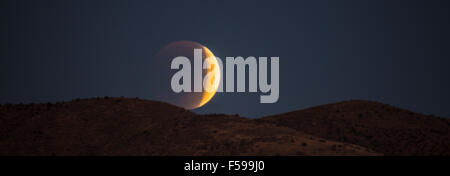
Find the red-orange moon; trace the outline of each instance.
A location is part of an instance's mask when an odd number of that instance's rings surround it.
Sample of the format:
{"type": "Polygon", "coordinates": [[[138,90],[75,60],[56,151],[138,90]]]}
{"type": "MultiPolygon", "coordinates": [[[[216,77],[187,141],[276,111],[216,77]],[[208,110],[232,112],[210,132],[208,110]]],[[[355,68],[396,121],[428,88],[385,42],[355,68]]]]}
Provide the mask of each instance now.
{"type": "MultiPolygon", "coordinates": [[[[169,44],[162,48],[158,53],[156,57],[158,64],[164,70],[157,73],[161,81],[156,83],[168,85],[166,86],[158,86],[165,90],[160,90],[161,95],[159,95],[161,100],[186,109],[195,109],[203,106],[209,102],[215,95],[219,86],[221,75],[220,68],[217,59],[212,52],[212,51],[205,46],[193,41],[177,41],[169,44]],[[182,56],[188,58],[191,62],[191,85],[194,85],[194,76],[193,72],[194,68],[194,49],[202,49],[202,66],[206,63],[210,64],[210,69],[202,69],[202,79],[203,92],[186,92],[174,93],[170,87],[171,76],[179,70],[170,70],[170,63],[175,57],[182,56]],[[203,84],[204,80],[206,84],[203,84]]],[[[161,68],[157,68],[155,69],[161,70],[161,68]]]]}

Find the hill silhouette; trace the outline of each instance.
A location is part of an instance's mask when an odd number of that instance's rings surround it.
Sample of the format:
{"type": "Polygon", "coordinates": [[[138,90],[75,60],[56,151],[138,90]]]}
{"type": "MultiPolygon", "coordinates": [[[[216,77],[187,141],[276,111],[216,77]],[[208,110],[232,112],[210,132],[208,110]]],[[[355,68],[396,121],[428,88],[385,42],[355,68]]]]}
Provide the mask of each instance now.
{"type": "Polygon", "coordinates": [[[264,122],[294,129],[324,138],[363,146],[386,155],[450,155],[450,120],[429,115],[424,115],[405,110],[388,105],[370,101],[355,100],[337,103],[324,105],[297,111],[267,117],[257,120],[264,122]]]}
{"type": "Polygon", "coordinates": [[[4,105],[0,107],[0,155],[381,155],[361,146],[323,139],[286,127],[278,126],[268,123],[261,123],[251,119],[242,117],[217,114],[209,115],[199,115],[175,106],[160,102],[136,99],[116,98],[107,98],[79,99],[69,102],[50,104],[4,105]]]}
{"type": "Polygon", "coordinates": [[[216,114],[200,115],[166,103],[139,99],[103,97],[105,98],[78,99],[63,103],[0,105],[0,155],[450,155],[449,133],[450,125],[449,119],[423,115],[375,102],[357,100],[325,105],[257,119],[252,119],[235,115],[216,114]]]}

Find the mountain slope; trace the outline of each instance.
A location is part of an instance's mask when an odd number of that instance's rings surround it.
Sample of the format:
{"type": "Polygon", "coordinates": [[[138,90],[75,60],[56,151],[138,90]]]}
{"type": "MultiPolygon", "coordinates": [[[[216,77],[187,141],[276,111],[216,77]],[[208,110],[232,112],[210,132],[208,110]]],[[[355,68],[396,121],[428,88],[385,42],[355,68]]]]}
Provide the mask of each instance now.
{"type": "Polygon", "coordinates": [[[263,123],[250,119],[236,116],[220,115],[199,115],[165,103],[135,99],[113,98],[97,98],[93,99],[75,100],[71,102],[51,104],[19,105],[0,105],[0,155],[380,155],[375,152],[360,146],[327,140],[303,133],[297,130],[268,123],[263,123]]]}
{"type": "Polygon", "coordinates": [[[294,129],[310,134],[329,139],[363,146],[388,155],[450,155],[450,120],[436,117],[423,115],[376,102],[356,100],[324,105],[311,108],[267,117],[258,120],[258,121],[294,129]]]}

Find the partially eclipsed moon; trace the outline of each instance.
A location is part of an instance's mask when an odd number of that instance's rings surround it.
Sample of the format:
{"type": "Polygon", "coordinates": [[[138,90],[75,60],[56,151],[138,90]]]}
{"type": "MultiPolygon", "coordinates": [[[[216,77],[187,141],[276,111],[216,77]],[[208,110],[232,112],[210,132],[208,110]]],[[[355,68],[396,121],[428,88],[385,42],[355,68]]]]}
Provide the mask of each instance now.
{"type": "Polygon", "coordinates": [[[217,91],[219,87],[220,79],[221,79],[220,68],[217,59],[214,55],[208,48],[203,46],[203,52],[205,52],[206,58],[204,61],[204,66],[206,64],[210,65],[210,70],[209,68],[203,81],[204,91],[201,101],[197,107],[201,107],[210,101],[217,91]]]}
{"type": "Polygon", "coordinates": [[[221,78],[221,73],[219,63],[217,59],[211,51],[206,47],[196,42],[183,40],[185,41],[179,41],[173,42],[165,46],[157,53],[155,58],[152,63],[152,70],[153,72],[151,86],[157,100],[163,101],[187,109],[195,109],[203,106],[212,99],[218,90],[221,78]],[[180,84],[187,83],[184,81],[189,81],[191,86],[190,91],[174,92],[171,85],[172,76],[185,67],[189,67],[190,73],[189,78],[185,77],[181,79],[180,84]],[[202,92],[194,92],[194,69],[198,68],[194,59],[194,49],[202,49],[202,56],[201,61],[202,72],[201,79],[202,92]],[[177,69],[171,69],[171,63],[177,56],[182,56],[187,58],[190,60],[190,64],[177,69]]]}

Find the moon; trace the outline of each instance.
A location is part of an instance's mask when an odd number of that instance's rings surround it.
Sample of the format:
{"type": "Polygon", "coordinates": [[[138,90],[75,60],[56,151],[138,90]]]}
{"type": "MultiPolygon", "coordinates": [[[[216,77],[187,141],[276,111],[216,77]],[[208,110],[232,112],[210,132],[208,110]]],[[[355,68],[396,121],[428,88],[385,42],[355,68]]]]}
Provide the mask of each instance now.
{"type": "Polygon", "coordinates": [[[177,41],[168,44],[160,50],[152,61],[151,68],[152,72],[151,89],[156,99],[165,102],[190,110],[199,108],[210,102],[216,93],[219,87],[221,76],[220,66],[217,59],[211,50],[199,43],[191,41],[187,41],[177,41]],[[182,56],[188,58],[191,62],[191,88],[193,91],[194,79],[194,49],[202,49],[202,66],[209,65],[209,69],[202,69],[202,80],[203,92],[185,92],[175,93],[170,86],[171,77],[179,70],[174,70],[170,69],[171,62],[175,57],[182,56]]]}

